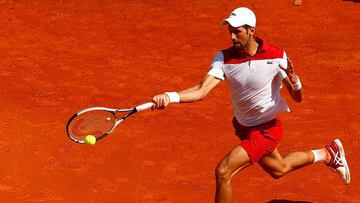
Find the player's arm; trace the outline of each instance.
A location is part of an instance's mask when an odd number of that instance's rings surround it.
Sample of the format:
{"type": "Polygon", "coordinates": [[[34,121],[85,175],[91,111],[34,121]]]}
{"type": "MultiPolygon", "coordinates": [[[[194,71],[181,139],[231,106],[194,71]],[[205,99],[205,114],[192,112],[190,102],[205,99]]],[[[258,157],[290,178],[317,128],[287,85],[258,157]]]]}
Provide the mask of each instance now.
{"type": "Polygon", "coordinates": [[[182,90],[184,91],[179,92],[180,98],[180,102],[192,102],[199,101],[205,98],[210,91],[215,87],[218,85],[221,80],[216,78],[215,77],[210,75],[206,75],[204,79],[199,83],[195,86],[188,89],[182,90]]]}
{"type": "Polygon", "coordinates": [[[301,102],[303,98],[303,92],[302,88],[298,89],[299,90],[294,90],[294,84],[298,83],[294,81],[298,81],[299,80],[298,76],[296,79],[292,79],[292,81],[289,77],[285,77],[287,78],[283,79],[283,83],[289,92],[293,100],[295,100],[297,102],[301,102]]]}
{"type": "Polygon", "coordinates": [[[182,102],[180,103],[193,102],[199,101],[203,99],[204,99],[211,90],[220,83],[221,80],[215,77],[210,75],[206,75],[204,79],[196,85],[192,87],[179,92],[165,92],[167,93],[157,95],[153,97],[153,101],[156,105],[152,108],[162,109],[169,105],[169,103],[175,103],[182,102]]]}
{"type": "Polygon", "coordinates": [[[303,98],[303,95],[302,84],[301,84],[299,76],[294,72],[294,67],[289,58],[288,59],[288,66],[286,69],[284,66],[280,65],[279,66],[282,70],[286,72],[287,78],[286,76],[283,80],[283,83],[289,92],[293,100],[294,100],[297,102],[301,102],[303,98]]]}

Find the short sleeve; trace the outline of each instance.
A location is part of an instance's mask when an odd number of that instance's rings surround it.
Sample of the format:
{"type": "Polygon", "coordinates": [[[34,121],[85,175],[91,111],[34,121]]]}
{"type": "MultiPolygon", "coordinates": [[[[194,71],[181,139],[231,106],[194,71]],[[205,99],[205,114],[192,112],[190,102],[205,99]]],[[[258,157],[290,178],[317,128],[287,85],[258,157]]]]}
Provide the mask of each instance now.
{"type": "Polygon", "coordinates": [[[221,80],[224,80],[225,78],[223,69],[224,65],[224,56],[222,52],[220,50],[214,58],[211,64],[210,69],[208,73],[208,75],[215,76],[213,77],[217,78],[221,80]]]}
{"type": "MultiPolygon", "coordinates": [[[[285,51],[284,50],[283,57],[280,62],[281,65],[286,68],[288,67],[287,59],[287,55],[285,51]]],[[[278,73],[281,79],[282,80],[287,77],[287,75],[285,71],[280,68],[279,69],[279,73],[278,73]]]]}

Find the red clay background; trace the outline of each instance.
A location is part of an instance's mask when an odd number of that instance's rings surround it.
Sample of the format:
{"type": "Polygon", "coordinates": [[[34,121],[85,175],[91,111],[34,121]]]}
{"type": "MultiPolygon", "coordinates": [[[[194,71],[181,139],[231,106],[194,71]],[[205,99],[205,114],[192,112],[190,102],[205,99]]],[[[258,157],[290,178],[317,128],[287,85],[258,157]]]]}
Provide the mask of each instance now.
{"type": "Polygon", "coordinates": [[[257,34],[273,44],[285,49],[292,59],[304,85],[306,99],[300,104],[293,103],[285,93],[293,112],[282,116],[286,132],[279,149],[284,154],[291,151],[312,149],[322,147],[337,136],[343,141],[352,173],[352,184],[346,187],[337,175],[321,164],[316,164],[290,174],[279,180],[273,180],[256,165],[238,173],[233,180],[234,202],[282,202],[277,200],[317,202],[360,202],[359,168],[360,126],[360,41],[359,37],[360,5],[357,0],[303,0],[303,6],[293,6],[291,0],[264,1],[260,0],[249,1],[201,0],[168,1],[132,0],[111,1],[107,0],[20,1],[0,0],[0,105],[1,132],[0,149],[0,198],[2,202],[175,202],[212,202],[215,190],[214,171],[218,162],[228,151],[239,143],[233,132],[231,124],[232,112],[227,86],[224,81],[203,101],[192,104],[173,105],[166,110],[140,113],[126,121],[114,133],[93,147],[75,144],[68,139],[65,133],[65,124],[70,115],[81,109],[92,106],[129,107],[150,100],[153,95],[165,91],[180,90],[194,85],[206,74],[213,56],[218,50],[231,46],[227,29],[218,25],[237,6],[247,6],[254,10],[258,18],[257,34]]]}

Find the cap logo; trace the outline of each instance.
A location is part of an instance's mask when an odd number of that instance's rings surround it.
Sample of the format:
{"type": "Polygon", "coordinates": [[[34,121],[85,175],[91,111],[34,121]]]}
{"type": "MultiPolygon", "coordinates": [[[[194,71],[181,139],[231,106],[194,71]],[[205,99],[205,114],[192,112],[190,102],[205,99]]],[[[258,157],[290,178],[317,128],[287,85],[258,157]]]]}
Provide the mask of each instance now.
{"type": "Polygon", "coordinates": [[[231,16],[236,16],[236,14],[235,13],[231,13],[231,16]]]}

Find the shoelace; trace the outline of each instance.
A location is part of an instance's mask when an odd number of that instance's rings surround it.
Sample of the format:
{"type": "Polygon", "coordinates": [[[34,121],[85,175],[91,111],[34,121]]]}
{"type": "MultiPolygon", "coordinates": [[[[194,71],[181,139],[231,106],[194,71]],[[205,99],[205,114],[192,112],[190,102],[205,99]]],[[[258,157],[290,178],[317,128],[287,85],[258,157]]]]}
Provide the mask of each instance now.
{"type": "Polygon", "coordinates": [[[332,147],[328,147],[330,148],[333,155],[334,155],[334,159],[332,163],[331,162],[330,166],[335,169],[339,167],[343,167],[343,165],[340,157],[340,153],[339,151],[335,153],[334,154],[334,149],[333,151],[332,147]]]}

